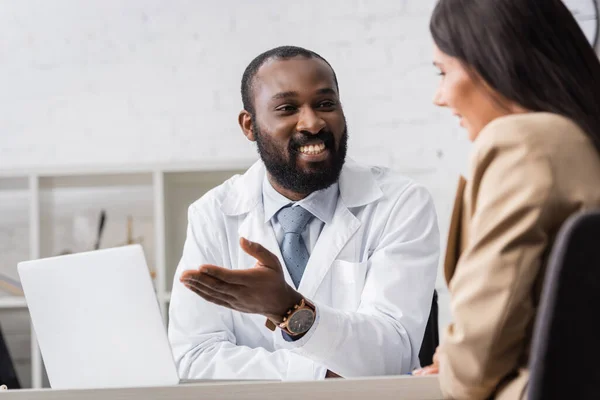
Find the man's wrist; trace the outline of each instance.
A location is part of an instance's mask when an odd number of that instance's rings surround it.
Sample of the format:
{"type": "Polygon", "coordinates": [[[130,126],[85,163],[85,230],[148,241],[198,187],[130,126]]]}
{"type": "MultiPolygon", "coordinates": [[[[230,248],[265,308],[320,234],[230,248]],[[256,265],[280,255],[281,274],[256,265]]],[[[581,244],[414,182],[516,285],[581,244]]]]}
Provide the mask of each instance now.
{"type": "Polygon", "coordinates": [[[279,324],[279,328],[285,333],[291,337],[293,341],[298,340],[313,327],[316,317],[316,306],[306,299],[302,298],[299,304],[294,305],[294,308],[288,311],[283,323],[279,324]]]}
{"type": "Polygon", "coordinates": [[[294,290],[290,286],[290,290],[287,297],[279,301],[277,313],[270,315],[264,315],[273,322],[278,325],[283,322],[286,315],[288,311],[292,309],[302,301],[303,297],[300,293],[294,290]]]}

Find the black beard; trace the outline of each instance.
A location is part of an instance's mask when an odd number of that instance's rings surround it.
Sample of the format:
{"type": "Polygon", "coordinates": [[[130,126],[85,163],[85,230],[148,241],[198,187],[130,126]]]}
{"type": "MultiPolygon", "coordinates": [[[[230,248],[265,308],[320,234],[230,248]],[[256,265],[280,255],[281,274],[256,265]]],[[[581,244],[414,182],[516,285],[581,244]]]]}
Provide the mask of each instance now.
{"type": "Polygon", "coordinates": [[[253,131],[256,139],[258,152],[268,172],[278,185],[287,190],[306,195],[319,190],[325,189],[338,181],[346,157],[348,136],[347,126],[344,130],[337,150],[334,136],[330,131],[324,130],[315,135],[298,133],[290,141],[287,149],[277,148],[267,135],[263,135],[257,124],[253,120],[253,131]],[[309,172],[305,171],[298,167],[297,160],[299,154],[298,148],[310,140],[321,139],[332,156],[329,159],[320,163],[319,168],[309,172]]]}

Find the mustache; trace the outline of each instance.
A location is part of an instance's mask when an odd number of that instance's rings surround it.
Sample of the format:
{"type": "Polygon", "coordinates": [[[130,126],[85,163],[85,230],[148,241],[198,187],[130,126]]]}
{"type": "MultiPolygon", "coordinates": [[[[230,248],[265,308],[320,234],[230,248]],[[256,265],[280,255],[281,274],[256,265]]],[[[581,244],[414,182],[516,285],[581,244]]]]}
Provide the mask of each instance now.
{"type": "Polygon", "coordinates": [[[317,134],[313,134],[300,132],[292,137],[289,145],[292,150],[298,150],[300,147],[305,145],[316,140],[320,140],[325,144],[326,148],[334,148],[335,139],[331,131],[327,130],[322,130],[317,134]]]}

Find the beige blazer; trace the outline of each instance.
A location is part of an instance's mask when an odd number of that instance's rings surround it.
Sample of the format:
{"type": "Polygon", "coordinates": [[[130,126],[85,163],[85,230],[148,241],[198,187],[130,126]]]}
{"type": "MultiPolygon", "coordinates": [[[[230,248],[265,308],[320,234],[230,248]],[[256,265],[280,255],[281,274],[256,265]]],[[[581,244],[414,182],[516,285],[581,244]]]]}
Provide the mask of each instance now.
{"type": "Polygon", "coordinates": [[[445,330],[439,350],[441,387],[445,397],[459,399],[484,399],[490,396],[500,399],[517,399],[525,391],[528,378],[527,366],[534,319],[537,310],[548,253],[561,224],[572,214],[582,210],[600,207],[600,156],[589,139],[578,126],[569,119],[550,113],[528,113],[499,118],[486,126],[474,143],[468,181],[461,179],[452,218],[445,262],[445,276],[450,292],[453,323],[445,330]]]}

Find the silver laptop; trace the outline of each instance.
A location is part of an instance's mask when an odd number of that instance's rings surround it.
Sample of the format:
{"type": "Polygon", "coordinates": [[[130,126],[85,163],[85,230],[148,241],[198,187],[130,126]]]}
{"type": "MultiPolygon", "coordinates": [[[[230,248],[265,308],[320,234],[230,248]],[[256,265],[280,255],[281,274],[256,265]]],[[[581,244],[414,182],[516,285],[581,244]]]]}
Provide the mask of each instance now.
{"type": "Polygon", "coordinates": [[[172,385],[180,383],[150,275],[141,246],[133,245],[18,263],[18,270],[29,310],[49,379],[52,388],[95,388],[172,385]]]}

